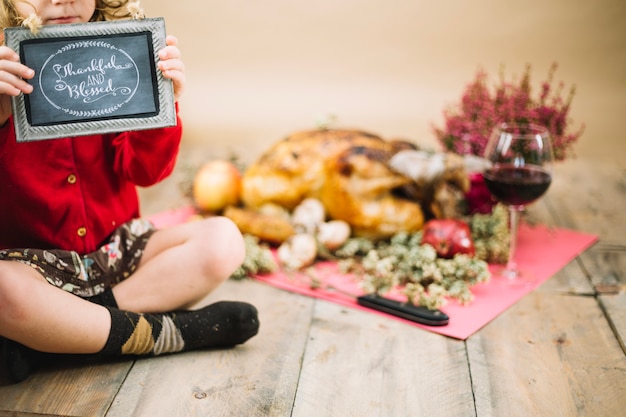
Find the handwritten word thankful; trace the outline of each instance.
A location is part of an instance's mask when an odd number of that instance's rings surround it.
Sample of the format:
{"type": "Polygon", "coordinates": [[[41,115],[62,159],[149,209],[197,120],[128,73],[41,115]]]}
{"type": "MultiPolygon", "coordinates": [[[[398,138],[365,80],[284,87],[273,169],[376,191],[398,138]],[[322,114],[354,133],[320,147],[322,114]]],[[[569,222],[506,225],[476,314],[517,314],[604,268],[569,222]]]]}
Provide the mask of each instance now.
{"type": "Polygon", "coordinates": [[[128,63],[121,65],[116,64],[116,56],[112,55],[109,61],[105,63],[104,59],[92,59],[89,65],[74,69],[74,65],[71,62],[64,65],[58,64],[53,65],[53,71],[58,77],[58,81],[70,76],[79,75],[96,72],[105,75],[107,70],[122,70],[132,68],[132,64],[128,63]]]}

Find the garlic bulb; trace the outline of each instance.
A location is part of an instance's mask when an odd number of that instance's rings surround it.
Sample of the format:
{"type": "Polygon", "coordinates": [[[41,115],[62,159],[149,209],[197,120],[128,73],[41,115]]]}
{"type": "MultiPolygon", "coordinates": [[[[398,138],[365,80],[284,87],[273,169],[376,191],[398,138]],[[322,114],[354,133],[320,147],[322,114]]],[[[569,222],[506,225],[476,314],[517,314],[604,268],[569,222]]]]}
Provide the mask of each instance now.
{"type": "Polygon", "coordinates": [[[340,220],[334,220],[320,224],[317,234],[317,239],[319,243],[331,250],[338,249],[347,241],[351,234],[351,230],[350,226],[347,222],[340,220]]]}
{"type": "Polygon", "coordinates": [[[278,260],[286,269],[297,270],[313,264],[317,255],[317,243],[314,237],[309,234],[295,234],[286,241],[281,244],[277,251],[278,260]]]}
{"type": "Polygon", "coordinates": [[[306,198],[293,210],[292,217],[292,223],[297,230],[302,233],[314,234],[317,230],[320,224],[324,222],[326,215],[325,209],[320,200],[313,198],[306,198]]]}

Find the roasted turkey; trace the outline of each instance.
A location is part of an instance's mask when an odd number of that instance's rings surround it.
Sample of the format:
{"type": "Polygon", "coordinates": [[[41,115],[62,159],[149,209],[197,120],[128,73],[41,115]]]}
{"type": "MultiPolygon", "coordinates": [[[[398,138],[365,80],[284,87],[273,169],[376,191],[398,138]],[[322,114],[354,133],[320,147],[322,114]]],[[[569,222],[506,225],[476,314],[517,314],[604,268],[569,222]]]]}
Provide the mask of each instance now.
{"type": "Polygon", "coordinates": [[[376,239],[388,237],[400,231],[419,231],[427,217],[439,217],[453,215],[443,211],[435,199],[437,195],[445,194],[446,200],[451,193],[457,197],[466,190],[469,185],[465,172],[456,166],[450,168],[448,163],[425,181],[423,172],[407,169],[416,149],[415,145],[405,141],[395,140],[385,140],[376,135],[358,130],[334,130],[320,129],[295,133],[276,143],[261,155],[259,159],[244,171],[242,183],[242,201],[247,208],[257,209],[268,203],[277,204],[290,210],[294,208],[303,200],[310,197],[319,199],[323,204],[330,219],[347,221],[352,228],[354,235],[376,239]],[[409,156],[396,161],[392,160],[402,155],[409,156]]]}

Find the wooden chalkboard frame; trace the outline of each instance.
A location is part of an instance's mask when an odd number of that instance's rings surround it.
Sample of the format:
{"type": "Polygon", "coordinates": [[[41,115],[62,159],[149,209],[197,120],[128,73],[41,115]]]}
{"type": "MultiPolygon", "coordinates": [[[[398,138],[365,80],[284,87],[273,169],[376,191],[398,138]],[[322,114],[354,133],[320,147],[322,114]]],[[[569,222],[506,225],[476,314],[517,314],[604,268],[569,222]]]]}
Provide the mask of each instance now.
{"type": "Polygon", "coordinates": [[[4,30],[6,44],[20,55],[21,61],[35,70],[35,77],[28,81],[36,90],[28,95],[21,94],[12,98],[12,110],[17,141],[30,141],[148,129],[172,126],[176,125],[176,114],[171,80],[164,78],[157,66],[159,50],[165,47],[165,24],[162,18],[127,20],[44,26],[36,36],[28,28],[8,28],[4,30]],[[68,95],[83,99],[93,93],[90,104],[57,104],[62,100],[69,100],[68,95]],[[114,83],[127,83],[130,85],[117,88],[113,86],[113,81],[103,78],[107,71],[120,79],[114,83]],[[108,96],[103,107],[95,107],[95,95],[108,96]],[[135,58],[125,51],[126,45],[140,56],[135,58]],[[63,81],[64,77],[71,79],[71,88],[63,81]],[[74,66],[63,59],[73,59],[78,65],[74,66]],[[124,94],[115,94],[115,90],[122,90],[124,94]],[[29,61],[38,65],[29,66],[29,61]],[[65,92],[59,93],[65,85],[65,92]]]}

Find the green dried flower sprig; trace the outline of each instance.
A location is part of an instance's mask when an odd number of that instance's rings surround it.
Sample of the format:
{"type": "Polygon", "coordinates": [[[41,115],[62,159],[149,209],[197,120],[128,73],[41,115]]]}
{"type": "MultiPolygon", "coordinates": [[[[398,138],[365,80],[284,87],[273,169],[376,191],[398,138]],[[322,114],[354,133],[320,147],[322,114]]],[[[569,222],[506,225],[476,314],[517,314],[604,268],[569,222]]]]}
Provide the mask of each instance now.
{"type": "Polygon", "coordinates": [[[232,279],[243,279],[256,274],[269,273],[275,272],[278,268],[277,264],[268,245],[262,244],[258,237],[247,234],[244,234],[244,239],[246,254],[242,264],[231,276],[232,279]]]}
{"type": "Polygon", "coordinates": [[[509,220],[509,213],[507,208],[501,204],[497,204],[493,209],[492,214],[474,214],[468,221],[473,239],[477,257],[490,263],[499,264],[506,263],[508,257],[510,237],[509,220]]]}
{"type": "Polygon", "coordinates": [[[451,259],[439,258],[434,248],[430,245],[421,243],[421,232],[411,233],[402,232],[395,235],[388,241],[377,242],[371,246],[363,239],[352,239],[335,254],[340,257],[347,256],[339,261],[340,272],[351,273],[362,279],[361,286],[367,293],[376,293],[381,295],[398,287],[411,303],[433,309],[439,308],[445,304],[448,297],[455,299],[464,305],[474,300],[470,288],[480,282],[487,282],[490,277],[487,263],[475,257],[460,254],[451,259]],[[349,251],[343,252],[347,246],[349,251]],[[358,246],[365,243],[362,247],[358,246]]]}

